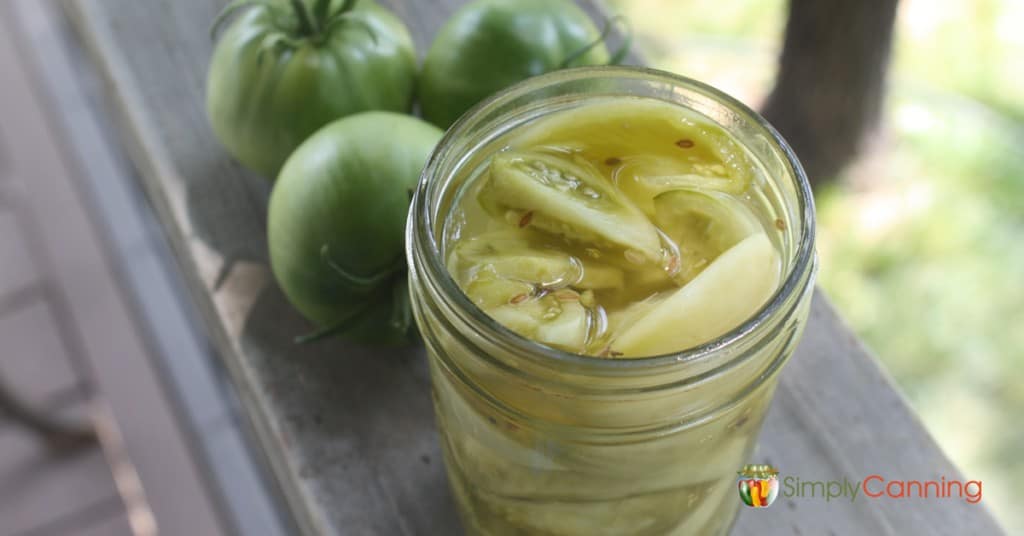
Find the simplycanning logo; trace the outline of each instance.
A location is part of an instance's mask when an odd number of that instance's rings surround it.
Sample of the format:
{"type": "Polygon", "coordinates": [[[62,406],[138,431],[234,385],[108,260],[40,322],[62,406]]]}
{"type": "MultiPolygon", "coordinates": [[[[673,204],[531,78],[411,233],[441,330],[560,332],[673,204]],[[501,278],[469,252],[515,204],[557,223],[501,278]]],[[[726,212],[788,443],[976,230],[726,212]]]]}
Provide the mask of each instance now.
{"type": "Polygon", "coordinates": [[[938,480],[913,480],[889,479],[879,474],[872,474],[859,481],[852,481],[846,478],[826,481],[804,479],[789,474],[780,480],[778,470],[770,465],[746,465],[739,471],[738,486],[741,500],[748,507],[763,508],[772,504],[778,495],[790,498],[834,500],[847,500],[854,503],[860,496],[870,500],[917,499],[938,500],[961,499],[971,504],[978,504],[982,499],[982,481],[949,479],[940,476],[938,480]]]}
{"type": "Polygon", "coordinates": [[[778,470],[769,465],[751,465],[747,464],[739,471],[738,486],[741,499],[748,507],[761,508],[771,505],[779,493],[778,470]]]}

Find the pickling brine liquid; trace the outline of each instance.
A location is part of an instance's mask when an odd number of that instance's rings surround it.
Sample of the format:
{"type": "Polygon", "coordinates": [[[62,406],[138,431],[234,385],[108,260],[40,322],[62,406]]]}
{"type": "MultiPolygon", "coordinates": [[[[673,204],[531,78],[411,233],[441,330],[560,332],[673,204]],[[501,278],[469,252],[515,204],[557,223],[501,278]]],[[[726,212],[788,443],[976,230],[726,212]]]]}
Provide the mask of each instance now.
{"type": "Polygon", "coordinates": [[[757,314],[778,290],[792,238],[770,199],[780,199],[763,164],[720,125],[691,109],[655,98],[618,96],[583,99],[580,104],[551,111],[508,130],[460,159],[450,196],[439,204],[438,249],[451,277],[477,308],[513,333],[546,346],[585,357],[558,360],[482,337],[460,317],[449,317],[413,278],[414,309],[430,355],[434,402],[449,478],[469,535],[592,536],[717,535],[729,530],[740,502],[735,487],[736,472],[749,458],[776,384],[776,372],[790,354],[806,317],[807,292],[800,291],[767,335],[754,335],[690,362],[662,360],[647,367],[590,367],[593,362],[640,366],[642,358],[672,354],[715,340],[757,314]]]}
{"type": "Polygon", "coordinates": [[[566,351],[613,359],[651,356],[681,351],[708,341],[739,325],[761,308],[779,285],[780,265],[775,243],[779,230],[763,216],[751,193],[763,181],[754,160],[723,130],[695,112],[668,103],[644,99],[615,99],[552,114],[498,139],[459,194],[445,228],[444,243],[448,269],[472,301],[501,324],[523,336],[566,351]]]}

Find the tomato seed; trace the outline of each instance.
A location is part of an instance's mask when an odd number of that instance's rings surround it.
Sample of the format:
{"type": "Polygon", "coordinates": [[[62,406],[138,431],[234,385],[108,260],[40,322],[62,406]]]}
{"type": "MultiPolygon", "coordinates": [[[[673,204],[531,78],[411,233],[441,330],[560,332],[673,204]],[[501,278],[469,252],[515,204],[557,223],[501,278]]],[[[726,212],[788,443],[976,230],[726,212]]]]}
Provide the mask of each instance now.
{"type": "Polygon", "coordinates": [[[667,269],[670,274],[674,274],[678,271],[679,267],[679,258],[676,256],[671,256],[667,265],[667,269]]]}
{"type": "Polygon", "coordinates": [[[625,258],[630,262],[634,264],[644,264],[644,258],[642,254],[634,250],[628,250],[624,252],[625,258]]]}

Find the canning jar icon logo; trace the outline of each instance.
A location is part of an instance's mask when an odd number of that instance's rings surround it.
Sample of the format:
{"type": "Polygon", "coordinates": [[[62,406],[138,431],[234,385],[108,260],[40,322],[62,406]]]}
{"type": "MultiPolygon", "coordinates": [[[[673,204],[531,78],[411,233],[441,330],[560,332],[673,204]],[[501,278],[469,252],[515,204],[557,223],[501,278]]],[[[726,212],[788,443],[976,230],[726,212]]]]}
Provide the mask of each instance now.
{"type": "Polygon", "coordinates": [[[740,497],[745,505],[756,508],[763,508],[772,504],[779,494],[778,470],[770,465],[753,465],[747,464],[738,473],[739,477],[737,481],[740,497]]]}

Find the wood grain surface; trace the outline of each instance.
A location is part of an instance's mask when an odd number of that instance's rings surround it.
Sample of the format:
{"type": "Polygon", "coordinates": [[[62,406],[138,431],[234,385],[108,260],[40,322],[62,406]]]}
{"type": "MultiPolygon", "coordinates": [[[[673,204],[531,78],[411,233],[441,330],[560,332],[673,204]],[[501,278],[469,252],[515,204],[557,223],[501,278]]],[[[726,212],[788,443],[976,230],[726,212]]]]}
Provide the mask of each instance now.
{"type": "MultiPolygon", "coordinates": [[[[274,473],[304,531],[310,534],[381,535],[455,535],[461,533],[447,486],[434,427],[423,349],[390,351],[356,348],[334,341],[296,348],[291,337],[311,329],[288,305],[269,274],[264,230],[269,183],[241,168],[217,145],[204,114],[204,82],[212,45],[206,30],[225,0],[63,0],[108,84],[111,109],[122,127],[121,138],[131,154],[206,321],[208,331],[240,392],[274,473]]],[[[806,479],[859,481],[872,473],[895,479],[959,478],[958,471],[935,444],[886,374],[837,316],[821,292],[816,293],[804,341],[784,371],[776,399],[765,424],[757,462],[771,461],[782,473],[806,479]]],[[[1000,534],[984,506],[959,500],[871,500],[860,495],[855,502],[782,496],[770,509],[743,511],[734,530],[734,534],[1000,534]]],[[[389,0],[382,1],[407,23],[422,55],[436,30],[462,0],[389,0]]]]}

